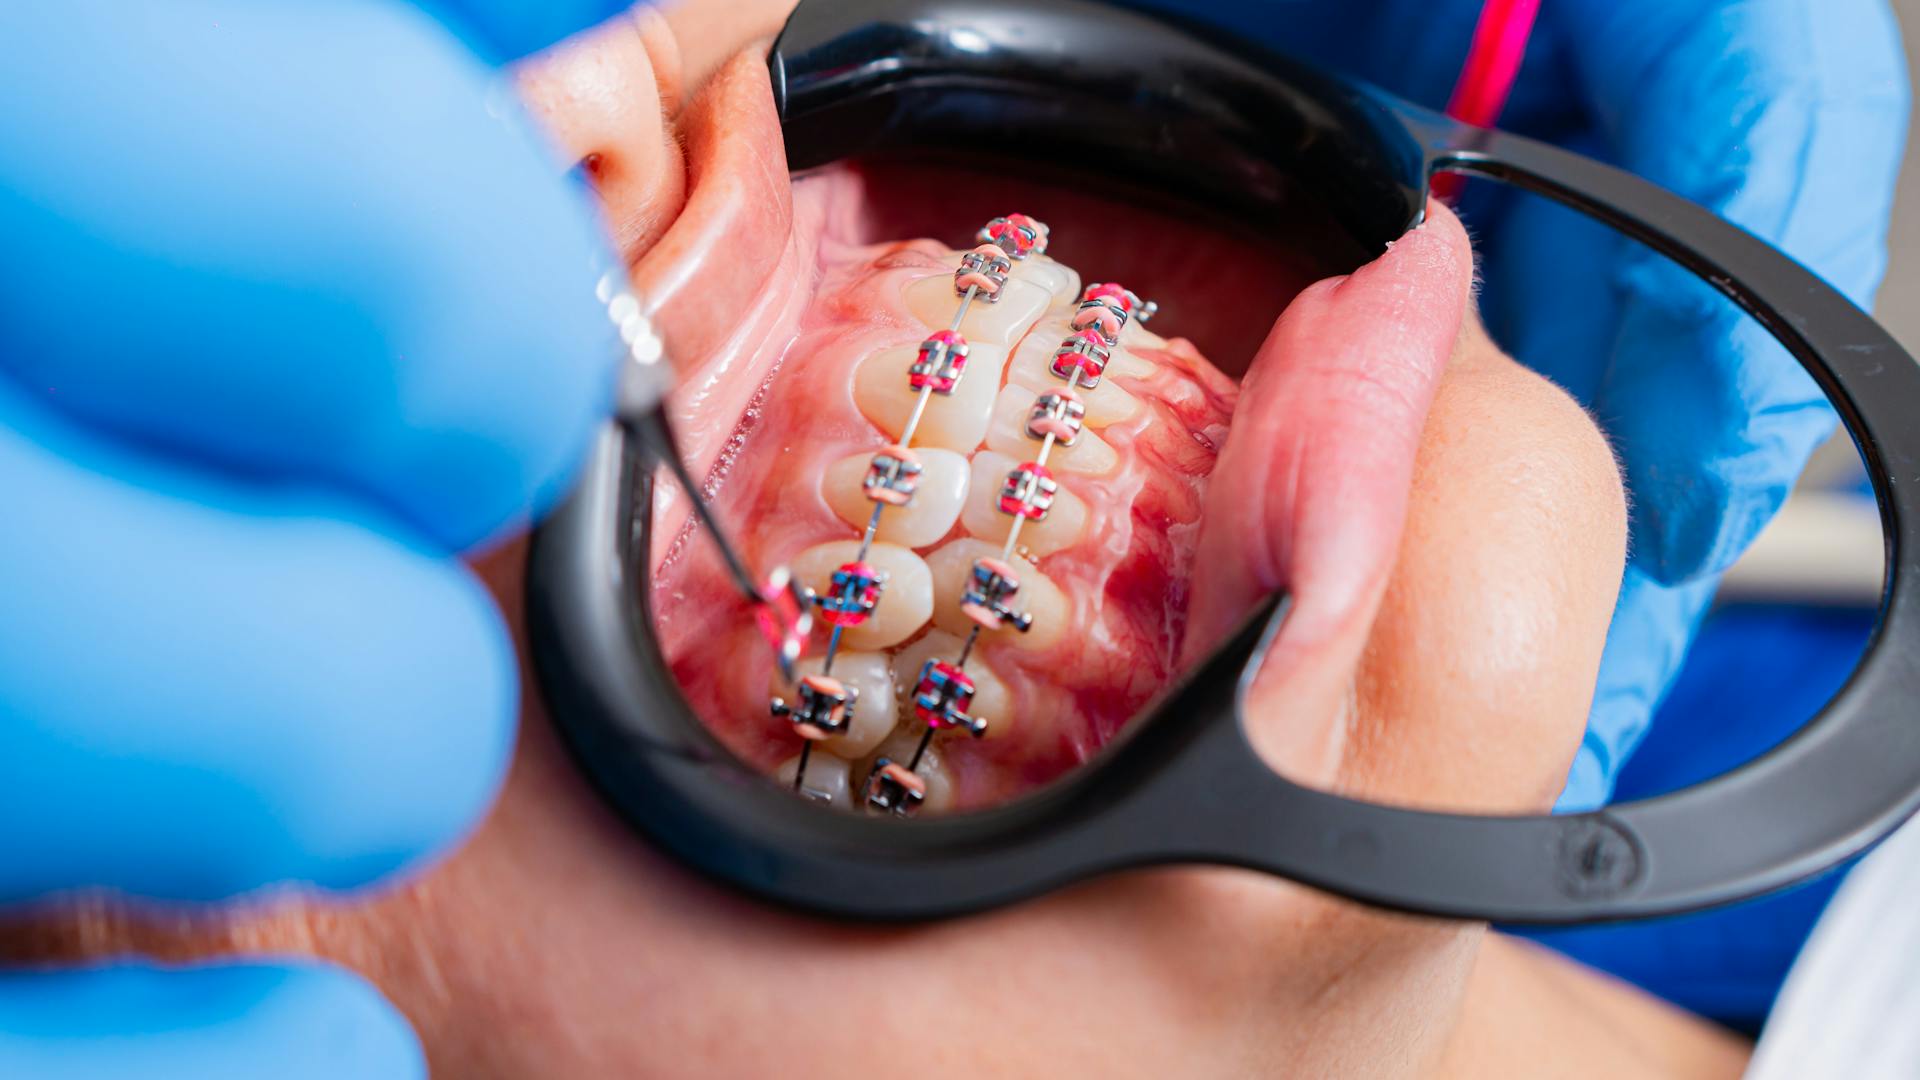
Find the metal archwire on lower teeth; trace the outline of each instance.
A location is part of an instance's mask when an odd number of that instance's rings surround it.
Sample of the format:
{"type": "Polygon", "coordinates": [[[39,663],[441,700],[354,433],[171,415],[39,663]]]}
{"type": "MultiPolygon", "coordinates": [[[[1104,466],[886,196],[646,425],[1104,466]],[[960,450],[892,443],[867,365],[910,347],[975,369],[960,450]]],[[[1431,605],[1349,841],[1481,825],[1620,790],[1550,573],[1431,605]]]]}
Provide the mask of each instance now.
{"type": "MultiPolygon", "coordinates": [[[[1061,486],[1046,464],[1055,446],[1072,446],[1085,424],[1086,407],[1075,390],[1095,388],[1129,318],[1147,319],[1158,308],[1117,284],[1096,284],[1083,291],[1070,335],[1061,345],[1051,369],[1067,386],[1036,395],[1024,431],[1040,444],[1033,458],[1008,472],[995,505],[1012,519],[1000,555],[976,559],[959,602],[972,627],[955,659],[930,658],[922,665],[909,698],[913,718],[925,726],[910,758],[903,762],[880,756],[858,790],[857,799],[873,810],[899,815],[912,814],[926,799],[927,783],[918,772],[936,735],[960,730],[977,739],[986,734],[990,720],[970,713],[978,687],[964,668],[982,632],[1009,628],[1025,634],[1034,619],[1012,603],[1020,587],[1016,561],[1023,524],[1045,519],[1061,486]]],[[[813,746],[848,731],[859,706],[859,689],[831,676],[844,631],[869,620],[882,602],[887,577],[866,561],[886,509],[910,504],[923,468],[910,445],[933,395],[951,396],[966,374],[970,346],[960,330],[975,299],[997,301],[1017,263],[1046,250],[1049,230],[1042,222],[1018,213],[995,219],[979,231],[980,246],[962,254],[953,281],[959,304],[948,326],[923,339],[906,374],[917,399],[897,440],[874,453],[862,482],[862,493],[874,503],[855,556],[833,572],[828,590],[812,600],[832,629],[818,673],[796,679],[789,668],[781,672],[793,695],[773,694],[769,714],[790,723],[802,740],[791,789],[806,798],[828,797],[805,786],[813,746]]]]}

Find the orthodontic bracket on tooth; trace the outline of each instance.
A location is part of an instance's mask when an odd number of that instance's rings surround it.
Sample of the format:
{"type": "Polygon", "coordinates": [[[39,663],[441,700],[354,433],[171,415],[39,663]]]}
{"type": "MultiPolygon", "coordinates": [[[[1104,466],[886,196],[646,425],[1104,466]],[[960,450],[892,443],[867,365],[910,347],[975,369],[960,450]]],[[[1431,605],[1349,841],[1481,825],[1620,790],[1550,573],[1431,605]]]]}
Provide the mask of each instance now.
{"type": "Polygon", "coordinates": [[[1098,329],[1090,327],[1078,330],[1068,336],[1056,350],[1050,366],[1051,373],[1072,385],[1091,389],[1097,386],[1111,358],[1111,342],[1104,337],[1098,329]]]}
{"type": "Polygon", "coordinates": [[[923,469],[918,456],[901,445],[890,445],[875,453],[863,480],[863,492],[869,500],[887,505],[904,506],[911,501],[923,469]]]}
{"type": "Polygon", "coordinates": [[[842,565],[832,573],[830,591],[815,599],[824,620],[835,628],[853,627],[863,624],[877,608],[883,588],[888,579],[886,574],[865,561],[855,560],[842,565]]]}
{"type": "Polygon", "coordinates": [[[960,267],[955,271],[954,282],[955,294],[964,296],[975,289],[990,303],[997,303],[1012,267],[1012,261],[1004,250],[996,244],[984,244],[962,255],[960,267]]]}
{"type": "Polygon", "coordinates": [[[1072,446],[1083,427],[1085,415],[1085,404],[1070,390],[1047,391],[1038,396],[1030,410],[1025,429],[1028,436],[1037,440],[1043,440],[1050,436],[1060,446],[1072,446]]]}
{"type": "Polygon", "coordinates": [[[796,685],[796,703],[789,703],[777,695],[770,703],[770,712],[774,717],[790,719],[796,730],[805,740],[816,741],[844,733],[850,725],[857,705],[859,689],[826,675],[806,675],[796,685]]]}
{"type": "Polygon", "coordinates": [[[1085,289],[1070,324],[1077,329],[1097,328],[1108,343],[1117,343],[1120,333],[1130,319],[1144,324],[1157,313],[1158,303],[1142,300],[1137,294],[1116,283],[1094,283],[1085,289]]]}
{"type": "Polygon", "coordinates": [[[926,781],[915,772],[899,762],[883,757],[877,760],[865,784],[864,797],[867,804],[876,809],[902,816],[911,815],[923,802],[926,795],[926,781]]]}
{"type": "Polygon", "coordinates": [[[1000,247],[1011,259],[1020,260],[1032,255],[1045,253],[1050,229],[1046,225],[1024,214],[1016,213],[994,219],[980,230],[976,238],[980,243],[990,243],[1000,247]]]}
{"type": "Polygon", "coordinates": [[[917,681],[913,702],[916,716],[932,730],[956,729],[963,730],[976,738],[983,736],[988,728],[988,722],[967,712],[976,693],[975,683],[958,665],[932,658],[923,665],[917,681]]]}
{"type": "Polygon", "coordinates": [[[1028,461],[1009,472],[1002,486],[998,499],[998,508],[1001,512],[1032,520],[1042,520],[1047,516],[1058,490],[1058,484],[1050,470],[1036,461],[1028,461]]]}
{"type": "Polygon", "coordinates": [[[951,329],[936,331],[920,344],[916,359],[908,369],[910,387],[915,390],[930,390],[941,395],[952,395],[964,373],[970,348],[965,338],[956,331],[951,329]]]}
{"type": "Polygon", "coordinates": [[[969,583],[962,596],[962,611],[984,630],[996,630],[1008,625],[1023,633],[1028,632],[1032,624],[1032,615],[1014,611],[1009,602],[1019,589],[1018,577],[1012,567],[1001,559],[983,557],[975,560],[970,572],[969,583]]]}

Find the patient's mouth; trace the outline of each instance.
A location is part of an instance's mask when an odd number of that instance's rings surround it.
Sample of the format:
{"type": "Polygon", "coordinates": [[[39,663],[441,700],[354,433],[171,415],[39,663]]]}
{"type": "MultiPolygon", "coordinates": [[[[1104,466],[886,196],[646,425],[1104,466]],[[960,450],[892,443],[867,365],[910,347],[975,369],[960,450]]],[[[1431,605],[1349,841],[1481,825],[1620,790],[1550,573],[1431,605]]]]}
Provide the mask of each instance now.
{"type": "Polygon", "coordinates": [[[651,601],[662,647],[696,710],[740,758],[809,796],[853,809],[878,804],[927,812],[987,806],[1054,778],[1093,755],[1175,677],[1184,651],[1207,491],[1240,390],[1187,339],[1153,332],[1185,330],[1245,355],[1296,291],[1352,252],[1267,244],[1078,192],[945,165],[847,164],[788,180],[758,58],[744,56],[719,75],[685,117],[691,182],[686,213],[635,269],[635,282],[659,312],[686,384],[673,403],[689,463],[752,566],[786,565],[823,605],[799,687],[779,675],[771,651],[673,488],[659,489],[651,601]],[[962,267],[981,219],[959,216],[999,196],[998,214],[1024,209],[1052,223],[1051,251],[1009,260],[990,300],[962,267]],[[936,393],[925,386],[950,331],[967,349],[961,375],[936,393]],[[1125,273],[1135,312],[1093,302],[1128,290],[1089,288],[1125,273]],[[914,466],[911,499],[887,492],[907,462],[914,466]],[[1142,324],[1141,294],[1165,303],[1150,329],[1142,324]],[[910,766],[909,792],[874,778],[910,766]],[[1097,378],[1073,359],[1098,346],[1097,378]]]}

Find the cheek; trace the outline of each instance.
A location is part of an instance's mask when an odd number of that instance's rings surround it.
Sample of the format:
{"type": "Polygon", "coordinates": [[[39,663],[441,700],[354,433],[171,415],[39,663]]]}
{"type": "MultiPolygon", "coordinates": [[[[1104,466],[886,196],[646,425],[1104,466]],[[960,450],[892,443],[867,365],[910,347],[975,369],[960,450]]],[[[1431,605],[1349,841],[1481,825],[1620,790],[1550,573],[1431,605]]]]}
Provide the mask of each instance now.
{"type": "Polygon", "coordinates": [[[669,132],[661,86],[664,77],[671,87],[675,74],[658,70],[657,63],[673,64],[670,40],[645,28],[659,17],[643,13],[618,18],[527,62],[517,73],[523,100],[560,150],[560,168],[577,168],[597,192],[611,237],[629,265],[657,241],[685,202],[685,170],[679,145],[669,132]]]}

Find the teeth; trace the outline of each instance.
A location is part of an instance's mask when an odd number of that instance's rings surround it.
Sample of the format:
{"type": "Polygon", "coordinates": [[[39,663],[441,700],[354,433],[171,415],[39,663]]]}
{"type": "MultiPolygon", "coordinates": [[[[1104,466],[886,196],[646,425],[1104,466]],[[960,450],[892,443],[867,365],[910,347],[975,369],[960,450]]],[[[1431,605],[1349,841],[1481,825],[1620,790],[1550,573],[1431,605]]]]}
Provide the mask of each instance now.
{"type": "MultiPolygon", "coordinates": [[[[961,599],[967,585],[974,560],[981,557],[999,558],[1002,542],[964,538],[949,543],[929,554],[925,563],[931,575],[933,600],[932,613],[935,626],[949,634],[967,635],[976,625],[961,609],[961,599]]],[[[1010,628],[984,632],[1024,649],[1045,650],[1061,640],[1072,612],[1065,594],[1032,563],[1018,559],[1012,561],[1021,585],[1011,606],[1032,616],[1032,626],[1025,634],[1010,628]]]]}
{"type": "Polygon", "coordinates": [[[1070,267],[1047,256],[1031,256],[1024,261],[1016,264],[1012,273],[1012,279],[1024,278],[1047,289],[1052,297],[1051,306],[1056,309],[1063,308],[1070,312],[1076,304],[1081,288],[1080,275],[1070,267]]]}
{"type": "MultiPolygon", "coordinates": [[[[925,797],[919,809],[919,814],[947,812],[953,806],[953,784],[937,742],[922,755],[917,771],[927,785],[925,797]]],[[[862,760],[854,771],[855,783],[864,783],[877,758],[886,757],[904,766],[912,759],[923,729],[916,727],[896,733],[882,744],[876,753],[862,760]]]]}
{"type": "MultiPolygon", "coordinates": [[[[971,498],[966,501],[961,521],[968,533],[997,544],[1003,541],[1013,520],[1010,515],[1000,512],[997,506],[999,488],[1005,476],[1023,460],[989,450],[981,450],[972,460],[971,498]]],[[[1027,521],[1020,534],[1019,547],[1035,558],[1072,546],[1084,535],[1087,515],[1085,504],[1066,487],[1061,486],[1045,519],[1027,521]]]]}
{"type": "MultiPolygon", "coordinates": [[[[852,809],[853,766],[850,761],[830,753],[823,753],[817,748],[810,754],[803,784],[803,794],[810,799],[820,799],[837,809],[852,809]]],[[[774,773],[775,782],[787,789],[792,789],[800,758],[796,755],[779,764],[774,773]]]]}
{"type": "MultiPolygon", "coordinates": [[[[974,681],[976,690],[970,712],[989,721],[984,739],[990,740],[1003,736],[1014,723],[1011,694],[1004,683],[976,651],[961,668],[974,681]]],[[[905,699],[912,694],[922,667],[930,659],[952,661],[959,655],[964,639],[935,629],[897,653],[893,660],[893,683],[901,695],[903,715],[910,715],[910,704],[905,699]]],[[[918,724],[912,724],[909,729],[918,731],[918,724]]]]}
{"type": "MultiPolygon", "coordinates": [[[[926,547],[945,536],[959,517],[969,489],[969,468],[966,458],[949,450],[920,449],[912,451],[923,467],[913,497],[904,505],[889,505],[882,515],[875,539],[912,548],[926,547]]],[[[822,480],[822,496],[835,513],[858,529],[866,528],[876,504],[865,495],[862,485],[874,453],[864,452],[836,461],[826,470],[822,480]]]]}
{"type": "MultiPolygon", "coordinates": [[[[1001,390],[993,406],[985,437],[986,445],[990,450],[1029,461],[1041,444],[1027,435],[1026,424],[1036,393],[1028,388],[1009,384],[1001,390]]],[[[1107,442],[1092,430],[1083,430],[1071,447],[1056,443],[1046,464],[1053,471],[1091,476],[1104,475],[1118,466],[1118,455],[1107,442]]]]}
{"type": "MultiPolygon", "coordinates": [[[[928,564],[912,551],[894,544],[874,543],[864,560],[887,577],[876,608],[862,623],[845,629],[842,640],[843,648],[873,650],[896,645],[913,635],[930,617],[933,602],[932,579],[928,564]]],[[[847,540],[819,544],[800,552],[789,564],[795,577],[819,596],[829,593],[833,572],[843,564],[854,561],[859,552],[859,541],[847,540]]]]}
{"type": "MultiPolygon", "coordinates": [[[[998,302],[989,302],[984,295],[976,295],[958,331],[973,345],[992,344],[1004,347],[1018,340],[1053,303],[1054,294],[1044,286],[1026,278],[1016,271],[1002,288],[998,302]]],[[[962,299],[954,291],[952,275],[944,274],[918,279],[906,287],[905,294],[908,309],[930,329],[948,329],[962,299]]]]}
{"type": "MultiPolygon", "coordinates": [[[[965,372],[951,395],[931,394],[911,444],[916,453],[930,447],[969,453],[981,444],[1006,361],[1006,347],[972,341],[965,372]]],[[[854,374],[854,399],[861,412],[892,439],[899,439],[921,393],[908,384],[908,369],[917,356],[917,345],[877,351],[861,361],[854,374]]]]}
{"type": "MultiPolygon", "coordinates": [[[[1112,351],[1105,375],[1093,389],[1079,387],[1074,390],[1086,407],[1086,424],[1095,427],[1103,427],[1131,418],[1143,407],[1140,400],[1114,382],[1113,375],[1145,377],[1153,373],[1154,365],[1123,348],[1115,347],[1112,351]]],[[[1053,316],[1044,320],[1019,344],[1007,369],[1006,383],[1026,388],[1033,394],[1064,387],[1064,381],[1050,372],[1054,351],[1071,331],[1065,316],[1053,316]]]]}
{"type": "MultiPolygon", "coordinates": [[[[898,716],[898,703],[891,664],[887,656],[877,653],[841,651],[835,658],[831,676],[858,690],[847,732],[821,741],[820,747],[847,759],[856,758],[870,751],[893,730],[898,716]]],[[[821,674],[824,663],[824,657],[814,656],[802,660],[796,666],[797,676],[821,674]]],[[[769,696],[790,696],[788,684],[775,672],[769,683],[769,696]]]]}

